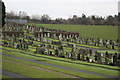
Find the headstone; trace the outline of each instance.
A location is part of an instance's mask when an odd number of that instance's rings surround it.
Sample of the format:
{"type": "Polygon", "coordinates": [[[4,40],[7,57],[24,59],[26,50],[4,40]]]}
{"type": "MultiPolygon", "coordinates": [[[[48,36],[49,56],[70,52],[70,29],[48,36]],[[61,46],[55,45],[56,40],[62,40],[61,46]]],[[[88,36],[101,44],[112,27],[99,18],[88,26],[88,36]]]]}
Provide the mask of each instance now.
{"type": "Polygon", "coordinates": [[[109,56],[108,52],[106,52],[105,57],[105,64],[108,65],[109,63],[109,56]]]}
{"type": "Polygon", "coordinates": [[[98,58],[98,54],[96,50],[95,52],[95,62],[97,62],[98,58]]]}
{"type": "Polygon", "coordinates": [[[50,37],[50,33],[48,33],[48,37],[50,37]]]}
{"type": "Polygon", "coordinates": [[[26,48],[28,51],[29,47],[29,46],[27,42],[26,43],[26,48]]]}
{"type": "MultiPolygon", "coordinates": [[[[89,62],[89,53],[86,57],[86,61],[89,62]]],[[[91,62],[91,61],[90,60],[90,62],[91,62]]]]}
{"type": "Polygon", "coordinates": [[[14,39],[12,42],[12,46],[14,49],[14,39]]]}
{"type": "Polygon", "coordinates": [[[16,44],[16,49],[20,49],[20,45],[18,44],[16,44]]]}
{"type": "Polygon", "coordinates": [[[52,55],[52,51],[50,51],[50,55],[52,55]]]}
{"type": "Polygon", "coordinates": [[[118,60],[117,55],[117,53],[115,53],[113,57],[113,64],[117,65],[115,64],[117,64],[117,58],[118,60]]]}
{"type": "Polygon", "coordinates": [[[69,58],[69,52],[66,52],[66,57],[69,58]]]}
{"type": "Polygon", "coordinates": [[[57,48],[55,51],[55,54],[58,58],[59,54],[57,48]]]}
{"type": "Polygon", "coordinates": [[[80,60],[80,54],[81,53],[77,54],[77,60],[80,60]]]}
{"type": "Polygon", "coordinates": [[[24,42],[23,46],[24,45],[23,47],[25,51],[26,46],[24,42]]]}
{"type": "Polygon", "coordinates": [[[38,45],[36,45],[36,53],[38,53],[38,45]]]}

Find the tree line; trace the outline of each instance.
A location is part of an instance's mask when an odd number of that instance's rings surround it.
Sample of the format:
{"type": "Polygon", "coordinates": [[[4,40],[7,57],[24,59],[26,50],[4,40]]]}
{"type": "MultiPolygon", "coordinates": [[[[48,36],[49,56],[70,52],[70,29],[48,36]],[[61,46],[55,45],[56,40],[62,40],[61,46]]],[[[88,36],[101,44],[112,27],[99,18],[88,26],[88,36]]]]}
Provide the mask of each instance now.
{"type": "Polygon", "coordinates": [[[2,11],[2,19],[1,18],[0,20],[2,20],[2,25],[3,27],[5,23],[5,20],[4,20],[6,17],[6,12],[5,8],[6,10],[4,2],[0,1],[0,6],[2,9],[1,13],[2,11]],[[2,5],[2,6],[1,7],[1,5],[2,5]]]}
{"type": "Polygon", "coordinates": [[[26,14],[28,13],[21,11],[19,13],[15,13],[14,11],[9,11],[11,12],[7,12],[6,17],[8,19],[25,19],[29,21],[27,22],[30,22],[35,23],[33,22],[37,23],[52,24],[68,24],[83,25],[110,25],[115,26],[120,25],[120,19],[119,21],[120,17],[120,13],[117,15],[113,15],[115,16],[110,15],[105,18],[104,16],[104,18],[100,16],[94,15],[88,16],[88,17],[84,14],[83,13],[81,17],[80,17],[76,15],[73,15],[72,18],[64,19],[60,18],[52,19],[49,17],[50,16],[45,14],[41,16],[36,14],[37,15],[34,15],[30,16],[26,14]]]}

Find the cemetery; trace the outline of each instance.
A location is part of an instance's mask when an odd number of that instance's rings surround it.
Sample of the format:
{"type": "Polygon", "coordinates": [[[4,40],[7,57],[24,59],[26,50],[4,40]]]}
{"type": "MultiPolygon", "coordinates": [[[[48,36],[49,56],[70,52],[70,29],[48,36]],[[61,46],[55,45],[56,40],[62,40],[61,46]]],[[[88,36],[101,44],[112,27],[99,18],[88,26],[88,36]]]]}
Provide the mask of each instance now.
{"type": "Polygon", "coordinates": [[[46,77],[47,78],[91,78],[91,80],[97,80],[94,78],[111,78],[115,80],[116,79],[117,80],[117,77],[119,77],[119,73],[120,69],[119,70],[120,62],[120,49],[117,47],[120,47],[120,44],[118,38],[117,40],[113,39],[108,39],[89,37],[86,38],[80,35],[82,34],[79,32],[68,31],[63,29],[55,29],[47,27],[37,25],[33,24],[21,24],[9,22],[7,23],[6,23],[2,31],[0,32],[2,41],[0,49],[1,50],[3,54],[3,62],[5,62],[5,64],[3,64],[3,69],[20,74],[27,77],[38,78],[46,77]],[[15,67],[19,70],[16,70],[12,67],[17,66],[15,67]],[[25,70],[29,71],[24,73],[24,69],[25,70]],[[11,67],[6,67],[6,66],[10,66],[11,67]],[[21,66],[22,67],[24,68],[22,70],[21,66]],[[41,76],[38,75],[41,74],[41,76]]]}

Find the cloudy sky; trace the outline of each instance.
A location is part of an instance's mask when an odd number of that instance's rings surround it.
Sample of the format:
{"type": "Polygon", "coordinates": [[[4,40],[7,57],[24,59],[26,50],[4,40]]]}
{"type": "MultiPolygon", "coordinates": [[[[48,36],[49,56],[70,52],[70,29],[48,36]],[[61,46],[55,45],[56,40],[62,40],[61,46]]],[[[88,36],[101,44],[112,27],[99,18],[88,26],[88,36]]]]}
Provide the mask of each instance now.
{"type": "Polygon", "coordinates": [[[20,11],[24,11],[28,13],[27,14],[31,16],[33,14],[40,14],[38,15],[48,14],[51,18],[55,19],[53,18],[66,18],[66,19],[70,17],[72,17],[72,15],[76,15],[81,16],[82,14],[83,13],[88,16],[93,15],[97,15],[105,17],[109,15],[114,15],[118,13],[118,1],[120,0],[2,0],[4,1],[6,6],[6,10],[7,12],[14,11],[17,13],[20,11]]]}

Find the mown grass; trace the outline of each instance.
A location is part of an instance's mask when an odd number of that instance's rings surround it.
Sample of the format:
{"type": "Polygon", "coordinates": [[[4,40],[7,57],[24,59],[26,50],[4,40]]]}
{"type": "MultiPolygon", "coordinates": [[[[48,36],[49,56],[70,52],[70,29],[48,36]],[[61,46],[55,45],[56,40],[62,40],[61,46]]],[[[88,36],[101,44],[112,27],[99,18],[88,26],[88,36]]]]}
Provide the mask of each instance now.
{"type": "Polygon", "coordinates": [[[58,74],[55,73],[42,70],[33,68],[26,66],[20,65],[22,64],[17,64],[5,61],[3,61],[3,69],[4,69],[8,71],[16,73],[30,78],[68,78],[68,77],[58,74]],[[8,66],[9,64],[9,68],[8,66]]]}
{"type": "MultiPolygon", "coordinates": [[[[4,56],[3,55],[4,59],[10,60],[16,62],[23,63],[29,65],[40,67],[42,68],[51,70],[63,73],[75,76],[83,78],[105,78],[101,76],[95,76],[92,74],[85,73],[73,71],[59,68],[55,67],[51,67],[49,66],[36,63],[22,60],[17,59],[4,56]]],[[[4,66],[4,67],[8,67],[6,66],[8,65],[4,66]]],[[[3,62],[3,64],[4,64],[4,63],[3,62]]],[[[21,68],[22,68],[22,67],[21,66],[21,68]]],[[[18,71],[18,73],[19,73],[19,72],[18,71]]],[[[46,76],[47,76],[47,75],[46,74],[46,76]]],[[[30,77],[31,77],[31,76],[30,75],[30,77]]]]}
{"type": "MultiPolygon", "coordinates": [[[[53,60],[55,61],[49,59],[38,57],[33,57],[28,55],[22,54],[18,54],[11,52],[11,56],[12,55],[19,57],[30,59],[39,61],[42,62],[40,61],[47,63],[54,64],[52,65],[57,65],[70,68],[82,70],[89,71],[97,73],[105,74],[114,76],[118,76],[118,71],[111,70],[97,67],[89,66],[77,64],[70,63],[58,61],[53,60]]],[[[6,52],[8,51],[3,52],[8,54],[10,54],[6,52]]]]}
{"type": "Polygon", "coordinates": [[[16,79],[9,77],[5,75],[2,75],[2,80],[16,80],[16,79]]]}
{"type": "MultiPolygon", "coordinates": [[[[43,57],[52,59],[61,60],[67,61],[80,63],[92,65],[100,66],[108,68],[118,69],[119,68],[115,66],[103,65],[94,63],[90,63],[82,61],[74,61],[70,59],[63,58],[50,56],[37,54],[33,54],[31,51],[27,51],[15,49],[12,49],[7,47],[3,47],[3,49],[5,49],[15,51],[19,51],[17,53],[21,52],[26,53],[26,55],[27,57],[27,54],[34,55],[30,57],[32,57],[36,56],[37,57],[43,57]]],[[[18,55],[16,54],[10,54],[13,55],[18,55]]],[[[15,53],[17,52],[12,52],[15,53]]],[[[22,53],[18,54],[19,55],[22,53]]],[[[30,55],[28,55],[28,56],[29,56],[30,55]]]]}
{"type": "Polygon", "coordinates": [[[89,37],[93,37],[97,39],[98,38],[108,39],[111,40],[109,39],[114,40],[116,40],[118,37],[118,27],[114,26],[102,26],[104,25],[100,26],[86,25],[70,25],[56,24],[41,24],[29,23],[29,25],[43,26],[42,27],[53,29],[64,30],[65,30],[73,32],[79,32],[80,33],[80,37],[89,38],[89,37]]]}
{"type": "MultiPolygon", "coordinates": [[[[113,54],[117,53],[120,54],[120,51],[107,51],[109,54],[113,54]]],[[[96,51],[98,52],[103,53],[107,52],[105,51],[96,51]]]]}
{"type": "Polygon", "coordinates": [[[2,75],[2,78],[11,78],[5,75],[2,75]]]}

